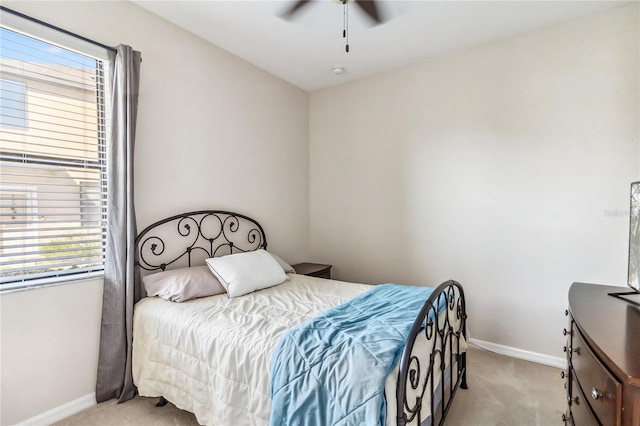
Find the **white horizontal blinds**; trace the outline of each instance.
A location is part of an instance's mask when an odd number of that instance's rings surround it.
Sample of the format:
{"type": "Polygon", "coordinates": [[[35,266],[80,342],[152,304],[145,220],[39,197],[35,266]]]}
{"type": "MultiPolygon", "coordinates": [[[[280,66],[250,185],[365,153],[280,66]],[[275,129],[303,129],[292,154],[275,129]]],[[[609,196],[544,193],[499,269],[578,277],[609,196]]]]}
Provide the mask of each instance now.
{"type": "Polygon", "coordinates": [[[13,28],[1,27],[0,35],[0,290],[47,282],[58,279],[68,279],[70,275],[87,274],[103,270],[106,235],[106,162],[105,158],[107,111],[105,83],[106,62],[19,32],[13,28]]]}

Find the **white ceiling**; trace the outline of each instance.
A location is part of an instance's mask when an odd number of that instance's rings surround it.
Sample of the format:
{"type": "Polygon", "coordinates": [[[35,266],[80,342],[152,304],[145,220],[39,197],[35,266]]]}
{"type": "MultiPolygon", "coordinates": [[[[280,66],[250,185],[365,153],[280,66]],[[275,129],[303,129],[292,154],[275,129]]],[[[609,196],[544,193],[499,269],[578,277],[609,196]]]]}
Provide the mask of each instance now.
{"type": "Polygon", "coordinates": [[[322,89],[419,61],[450,54],[454,52],[620,6],[631,2],[609,1],[559,1],[418,1],[378,0],[378,8],[387,21],[379,26],[372,26],[368,17],[354,4],[349,5],[350,52],[346,54],[342,37],[343,11],[342,5],[331,0],[319,0],[306,5],[289,21],[280,17],[286,9],[292,5],[292,1],[244,1],[240,0],[214,1],[162,1],[132,0],[138,5],[195,34],[300,88],[309,91],[322,89]],[[342,65],[346,71],[341,75],[333,75],[331,68],[342,65]]]}

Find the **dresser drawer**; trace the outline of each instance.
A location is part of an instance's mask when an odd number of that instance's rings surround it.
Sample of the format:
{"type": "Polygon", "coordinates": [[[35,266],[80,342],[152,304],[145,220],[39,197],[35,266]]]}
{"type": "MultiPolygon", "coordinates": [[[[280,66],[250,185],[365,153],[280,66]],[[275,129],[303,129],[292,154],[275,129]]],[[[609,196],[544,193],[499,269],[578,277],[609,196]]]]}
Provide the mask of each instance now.
{"type": "Polygon", "coordinates": [[[618,381],[602,364],[586,343],[574,323],[572,327],[572,346],[571,363],[575,379],[580,386],[575,386],[575,381],[572,386],[573,396],[578,395],[577,388],[579,388],[592,410],[603,425],[620,425],[621,420],[620,416],[622,399],[621,394],[621,385],[618,381]]]}
{"type": "Polygon", "coordinates": [[[571,415],[570,418],[572,425],[581,426],[598,426],[598,421],[593,415],[589,407],[585,396],[580,389],[580,388],[575,380],[575,375],[571,374],[571,386],[572,394],[569,398],[569,403],[571,415]]]}

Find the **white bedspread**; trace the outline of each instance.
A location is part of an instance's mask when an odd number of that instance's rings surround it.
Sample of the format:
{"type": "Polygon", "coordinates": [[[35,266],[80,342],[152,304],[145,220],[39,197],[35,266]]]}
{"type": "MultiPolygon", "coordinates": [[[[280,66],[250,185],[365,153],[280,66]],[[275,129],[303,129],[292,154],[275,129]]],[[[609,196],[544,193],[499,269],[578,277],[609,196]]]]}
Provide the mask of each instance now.
{"type": "MultiPolygon", "coordinates": [[[[200,424],[212,426],[268,424],[270,413],[269,387],[271,354],[281,335],[290,328],[350,299],[371,288],[367,285],[321,279],[288,273],[289,280],[283,284],[230,300],[226,294],[179,303],[170,302],[154,297],[144,299],[137,303],[134,311],[133,366],[133,379],[141,396],[152,397],[163,396],[180,408],[194,413],[200,424]]],[[[397,365],[386,382],[388,424],[395,424],[395,391],[397,376],[397,365]]],[[[422,332],[415,345],[429,354],[432,345],[428,344],[422,332]]],[[[429,396],[425,395],[423,412],[428,416],[429,396]]],[[[466,351],[466,342],[461,341],[461,345],[466,351]]],[[[439,374],[434,378],[439,382],[439,374]]]]}
{"type": "Polygon", "coordinates": [[[325,280],[290,273],[288,281],[281,285],[230,300],[226,294],[179,303],[175,303],[156,298],[145,298],[136,305],[134,315],[133,364],[133,378],[140,395],[152,397],[163,396],[180,408],[194,413],[199,423],[209,425],[268,424],[270,409],[269,384],[271,352],[281,335],[290,328],[352,298],[369,289],[368,285],[325,280]]]}

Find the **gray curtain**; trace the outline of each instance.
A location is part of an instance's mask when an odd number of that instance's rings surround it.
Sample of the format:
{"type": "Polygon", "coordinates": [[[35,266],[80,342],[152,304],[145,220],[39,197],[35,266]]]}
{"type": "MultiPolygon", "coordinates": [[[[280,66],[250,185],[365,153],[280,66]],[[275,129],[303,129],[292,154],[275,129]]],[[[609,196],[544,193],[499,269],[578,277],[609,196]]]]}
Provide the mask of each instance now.
{"type": "Polygon", "coordinates": [[[99,358],[96,387],[96,398],[99,403],[114,398],[124,401],[133,397],[135,393],[131,370],[133,305],[140,297],[134,283],[134,241],[137,233],[135,219],[133,189],[133,162],[139,86],[139,75],[141,59],[140,52],[134,51],[128,46],[120,45],[110,58],[111,103],[111,130],[107,145],[108,188],[107,195],[107,238],[99,358]]]}

